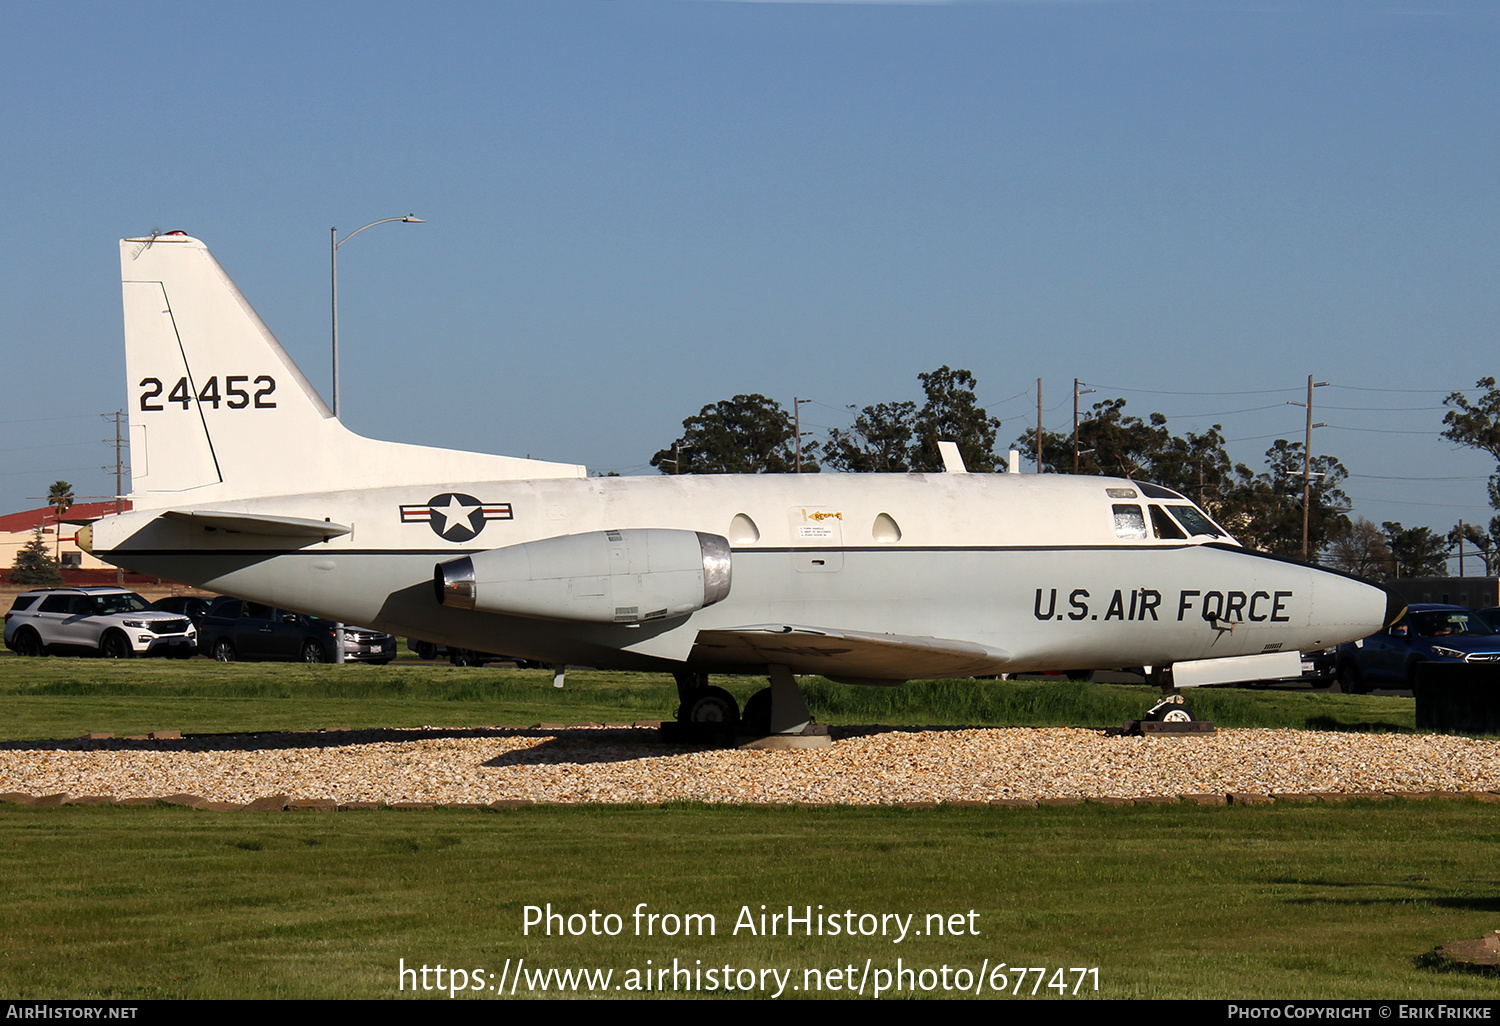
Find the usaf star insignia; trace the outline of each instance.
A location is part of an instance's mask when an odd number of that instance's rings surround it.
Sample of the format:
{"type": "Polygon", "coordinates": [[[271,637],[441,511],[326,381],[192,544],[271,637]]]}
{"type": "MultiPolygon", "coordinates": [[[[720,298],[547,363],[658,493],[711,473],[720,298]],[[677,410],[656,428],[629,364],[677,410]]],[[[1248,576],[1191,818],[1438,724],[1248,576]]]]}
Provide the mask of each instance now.
{"type": "Polygon", "coordinates": [[[513,520],[512,506],[508,503],[484,503],[472,496],[462,493],[447,492],[434,496],[425,504],[400,505],[401,523],[427,522],[434,532],[446,541],[465,542],[480,534],[488,520],[513,520]]]}

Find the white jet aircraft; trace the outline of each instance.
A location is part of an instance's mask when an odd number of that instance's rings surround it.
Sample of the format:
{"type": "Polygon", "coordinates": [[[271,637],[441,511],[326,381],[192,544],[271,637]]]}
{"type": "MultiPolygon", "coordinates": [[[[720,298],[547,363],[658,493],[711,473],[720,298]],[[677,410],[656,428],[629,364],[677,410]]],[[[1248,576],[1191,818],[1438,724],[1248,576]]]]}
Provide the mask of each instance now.
{"type": "Polygon", "coordinates": [[[1243,549],[1187,498],[1158,485],[1101,477],[965,473],[951,446],[942,474],[839,474],[590,478],[580,466],[379,441],[354,434],[340,424],[200,240],[178,232],[121,242],[134,509],[79,532],[91,552],[120,566],[273,605],[461,648],[508,654],[562,667],[672,671],[681,690],[681,721],[733,724],[742,716],[732,695],[708,685],[708,673],[766,674],[772,682],[743,711],[746,731],[798,732],[809,720],[793,675],[816,674],[859,684],[892,685],[915,679],[1145,665],[1177,687],[1298,674],[1298,652],[1364,637],[1390,623],[1401,607],[1386,591],[1350,576],[1243,549]]]}

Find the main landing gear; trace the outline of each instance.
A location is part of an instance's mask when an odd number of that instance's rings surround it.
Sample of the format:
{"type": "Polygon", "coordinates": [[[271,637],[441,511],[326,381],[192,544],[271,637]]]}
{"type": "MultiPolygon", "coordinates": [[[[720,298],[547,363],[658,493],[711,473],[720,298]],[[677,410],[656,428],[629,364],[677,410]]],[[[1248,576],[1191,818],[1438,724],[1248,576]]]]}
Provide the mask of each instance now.
{"type": "Polygon", "coordinates": [[[768,666],[770,686],[755,692],[741,709],[733,696],[724,689],[709,685],[707,672],[685,671],[675,674],[680,703],[676,721],[662,725],[663,736],[675,740],[696,740],[736,743],[741,747],[813,747],[831,743],[826,728],[811,724],[811,715],[789,668],[782,665],[768,666]]]}

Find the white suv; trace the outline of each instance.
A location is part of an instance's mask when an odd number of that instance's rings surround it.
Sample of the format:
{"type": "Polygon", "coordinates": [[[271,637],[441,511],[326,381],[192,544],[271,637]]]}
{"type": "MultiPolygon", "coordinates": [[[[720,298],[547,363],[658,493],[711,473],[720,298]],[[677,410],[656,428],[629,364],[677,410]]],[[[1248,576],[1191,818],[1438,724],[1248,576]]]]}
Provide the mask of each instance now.
{"type": "Polygon", "coordinates": [[[82,587],[30,591],[17,596],[11,609],[4,617],[4,645],[23,656],[39,656],[57,652],[95,653],[107,658],[126,658],[136,655],[166,655],[187,658],[196,652],[196,631],[188,617],[155,610],[140,595],[114,587],[82,587]]]}

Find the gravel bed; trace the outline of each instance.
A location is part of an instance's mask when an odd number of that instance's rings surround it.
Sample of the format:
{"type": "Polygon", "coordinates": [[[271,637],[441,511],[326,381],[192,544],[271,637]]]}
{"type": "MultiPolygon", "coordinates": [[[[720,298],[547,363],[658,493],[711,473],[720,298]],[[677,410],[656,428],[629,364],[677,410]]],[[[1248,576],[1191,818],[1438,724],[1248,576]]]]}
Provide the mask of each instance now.
{"type": "Polygon", "coordinates": [[[1285,730],[1224,730],[1214,735],[1173,738],[1106,737],[1098,730],[1041,728],[971,729],[836,728],[831,748],[784,751],[744,751],[661,744],[650,730],[625,727],[423,729],[204,736],[173,740],[81,740],[0,743],[0,794],[104,797],[120,800],[192,794],[210,802],[242,804],[271,796],[339,803],[657,803],[664,802],[869,804],[1166,798],[1186,796],[1500,792],[1500,742],[1442,735],[1349,734],[1285,730]]]}

